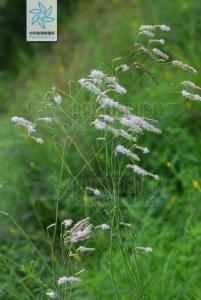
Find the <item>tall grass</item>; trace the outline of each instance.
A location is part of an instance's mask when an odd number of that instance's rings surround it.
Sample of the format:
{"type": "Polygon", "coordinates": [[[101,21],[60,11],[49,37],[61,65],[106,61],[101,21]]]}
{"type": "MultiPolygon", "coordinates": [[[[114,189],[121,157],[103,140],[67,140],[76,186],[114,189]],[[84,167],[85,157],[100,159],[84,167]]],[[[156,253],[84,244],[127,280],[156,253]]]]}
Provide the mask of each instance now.
{"type": "MultiPolygon", "coordinates": [[[[127,209],[129,198],[136,202],[136,207],[141,204],[144,189],[148,191],[149,180],[158,179],[156,172],[160,174],[160,170],[148,171],[140,163],[140,167],[133,162],[142,149],[146,156],[147,148],[141,134],[146,131],[160,132],[152,115],[138,116],[129,107],[122,104],[126,90],[118,84],[133,73],[135,77],[134,87],[140,89],[140,82],[146,80],[152,89],[161,85],[161,95],[163,96],[163,84],[157,76],[157,68],[172,67],[172,61],[176,60],[171,53],[167,54],[164,50],[153,48],[149,40],[150,34],[154,34],[157,27],[141,28],[135,44],[124,60],[114,59],[110,67],[97,76],[97,72],[78,82],[89,91],[84,91],[80,88],[78,83],[71,83],[68,93],[55,88],[48,92],[41,103],[36,103],[35,118],[32,122],[16,117],[12,120],[14,124],[25,127],[28,139],[35,139],[29,143],[37,142],[39,147],[52,147],[59,163],[57,182],[53,189],[55,218],[52,223],[45,226],[41,223],[42,230],[46,232],[46,241],[49,245],[50,251],[48,263],[40,251],[27,236],[24,230],[8,215],[26,238],[28,243],[40,256],[45,265],[42,275],[32,274],[33,281],[38,281],[38,290],[25,289],[31,299],[42,299],[46,297],[55,297],[59,299],[149,299],[147,282],[144,278],[146,271],[141,266],[147,255],[152,255],[152,245],[153,241],[146,238],[147,245],[139,244],[136,232],[137,209],[133,220],[128,217],[127,209]],[[74,223],[84,220],[75,227],[66,221],[71,218],[70,209],[75,217],[74,223]],[[70,207],[68,216],[62,212],[67,195],[70,200],[66,205],[70,207]],[[95,269],[98,282],[94,282],[90,268],[95,269]],[[143,141],[143,146],[132,142],[136,138],[143,141]],[[78,245],[84,247],[88,253],[78,251],[78,245]],[[94,285],[93,289],[95,296],[89,293],[89,285],[94,285]],[[76,159],[76,164],[73,169],[69,162],[76,159]],[[131,188],[130,195],[127,190],[122,190],[123,184],[126,189],[131,188]],[[107,95],[115,99],[112,103],[107,95]],[[66,181],[67,174],[70,180],[66,181]],[[124,148],[119,148],[122,143],[124,148]],[[76,238],[76,243],[72,237],[76,238]],[[125,73],[120,71],[129,71],[125,73]]],[[[180,62],[178,66],[195,74],[194,68],[180,62]]],[[[160,180],[151,184],[154,189],[160,190],[163,184],[160,180]]],[[[176,83],[173,89],[173,95],[180,92],[180,85],[176,83]]],[[[186,91],[185,95],[191,100],[199,100],[199,98],[193,99],[192,93],[186,91]]],[[[128,94],[125,102],[136,95],[128,94]]],[[[179,102],[172,99],[169,104],[173,105],[179,102]]],[[[188,79],[188,88],[193,88],[188,79]]],[[[169,27],[158,27],[164,29],[169,27]]]]}

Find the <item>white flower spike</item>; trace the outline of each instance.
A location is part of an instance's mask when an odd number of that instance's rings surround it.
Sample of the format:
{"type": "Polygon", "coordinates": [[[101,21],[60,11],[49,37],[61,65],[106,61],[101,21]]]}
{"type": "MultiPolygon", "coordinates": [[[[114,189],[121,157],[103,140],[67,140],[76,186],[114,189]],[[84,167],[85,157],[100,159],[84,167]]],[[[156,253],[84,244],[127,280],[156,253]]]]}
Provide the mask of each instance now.
{"type": "Polygon", "coordinates": [[[141,251],[145,253],[149,253],[154,251],[153,250],[151,247],[136,247],[136,249],[141,251]]]}
{"type": "Polygon", "coordinates": [[[63,100],[61,96],[58,94],[54,95],[54,98],[53,98],[56,104],[60,105],[61,104],[63,100]]]}
{"type": "Polygon", "coordinates": [[[97,189],[92,188],[88,187],[86,187],[86,191],[87,190],[91,192],[96,196],[101,196],[101,192],[97,189]]]}
{"type": "Polygon", "coordinates": [[[190,100],[197,101],[201,101],[201,96],[197,94],[193,94],[186,91],[187,90],[182,90],[181,94],[185,97],[190,100]]]}
{"type": "Polygon", "coordinates": [[[115,150],[116,150],[116,154],[119,153],[120,153],[133,159],[134,160],[140,161],[140,158],[138,157],[139,156],[133,153],[132,152],[131,150],[121,145],[118,145],[115,150]]]}
{"type": "Polygon", "coordinates": [[[63,224],[65,228],[66,228],[70,227],[73,223],[73,220],[71,219],[67,219],[63,221],[62,224],[62,226],[63,224]]]}
{"type": "Polygon", "coordinates": [[[173,59],[172,64],[177,66],[184,70],[194,74],[198,73],[197,72],[194,68],[186,64],[185,64],[178,60],[174,60],[173,59]]]}
{"type": "Polygon", "coordinates": [[[36,125],[33,123],[29,121],[22,117],[15,116],[11,118],[11,121],[14,125],[26,128],[28,130],[28,134],[31,135],[31,134],[36,132],[36,125]]]}
{"type": "Polygon", "coordinates": [[[201,88],[194,83],[190,81],[184,81],[180,84],[188,88],[196,89],[197,90],[201,90],[201,88]]]}
{"type": "Polygon", "coordinates": [[[95,248],[88,248],[83,246],[79,246],[81,247],[78,247],[77,252],[80,253],[93,252],[95,251],[95,248]]]}
{"type": "Polygon", "coordinates": [[[45,294],[49,297],[49,298],[54,299],[57,297],[56,293],[54,291],[50,291],[45,294]]]}
{"type": "Polygon", "coordinates": [[[71,283],[69,284],[76,283],[80,283],[82,280],[78,277],[72,276],[66,277],[68,276],[62,276],[64,277],[60,277],[58,280],[58,285],[64,284],[67,283],[71,283]]]}
{"type": "Polygon", "coordinates": [[[148,176],[152,177],[156,180],[159,180],[159,176],[157,175],[155,175],[151,173],[136,165],[131,165],[129,164],[125,167],[133,169],[134,172],[142,176],[148,176]]]}
{"type": "Polygon", "coordinates": [[[109,230],[110,230],[110,226],[107,224],[102,224],[95,227],[95,229],[109,230]]]}

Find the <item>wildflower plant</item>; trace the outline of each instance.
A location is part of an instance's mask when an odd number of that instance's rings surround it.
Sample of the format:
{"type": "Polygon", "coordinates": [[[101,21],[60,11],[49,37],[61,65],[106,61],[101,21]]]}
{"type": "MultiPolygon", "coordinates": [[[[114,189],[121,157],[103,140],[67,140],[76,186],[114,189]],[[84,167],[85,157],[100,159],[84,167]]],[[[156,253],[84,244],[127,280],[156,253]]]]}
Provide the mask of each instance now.
{"type": "MultiPolygon", "coordinates": [[[[89,74],[75,83],[69,94],[54,87],[46,93],[40,108],[34,121],[30,121],[22,117],[12,117],[11,122],[18,127],[22,127],[28,137],[41,148],[47,143],[55,147],[61,165],[55,197],[55,222],[47,226],[47,238],[51,252],[51,265],[52,273],[48,281],[44,295],[50,298],[61,299],[81,299],[87,297],[84,286],[91,283],[85,280],[91,256],[96,257],[97,273],[103,266],[104,280],[109,281],[110,293],[110,298],[119,300],[122,289],[126,290],[125,294],[131,299],[147,299],[139,261],[143,255],[152,255],[152,241],[147,245],[138,244],[135,224],[136,220],[128,218],[126,201],[121,192],[122,179],[126,176],[132,179],[133,186],[138,182],[145,183],[152,179],[156,187],[160,180],[160,170],[152,170],[151,166],[147,167],[146,158],[152,154],[155,149],[149,149],[149,145],[145,145],[146,135],[155,135],[159,140],[162,134],[159,122],[151,117],[138,114],[132,106],[125,104],[130,91],[121,82],[121,76],[130,76],[134,71],[139,77],[139,82],[144,76],[152,80],[153,85],[160,84],[156,74],[145,65],[147,58],[153,67],[163,64],[173,67],[178,67],[192,74],[197,74],[195,69],[177,60],[172,60],[172,55],[161,48],[165,43],[170,27],[166,25],[142,25],[139,30],[138,39],[134,45],[128,57],[118,65],[113,65],[109,71],[94,69],[89,74]],[[121,266],[122,277],[127,278],[122,283],[117,282],[116,270],[114,266],[114,253],[117,248],[121,255],[121,266]],[[76,220],[65,210],[65,215],[61,217],[62,208],[67,198],[72,200],[71,206],[76,213],[76,220]],[[77,169],[71,169],[69,160],[75,159],[78,163],[77,169]],[[64,184],[66,173],[72,179],[64,184]],[[74,194],[74,185],[79,192],[74,194]],[[166,35],[161,37],[158,33],[166,35]]],[[[180,84],[187,89],[195,90],[199,92],[201,88],[190,80],[185,80],[180,84]]],[[[183,90],[180,94],[191,100],[200,100],[201,96],[183,90]]],[[[66,209],[71,205],[67,202],[66,209]]]]}

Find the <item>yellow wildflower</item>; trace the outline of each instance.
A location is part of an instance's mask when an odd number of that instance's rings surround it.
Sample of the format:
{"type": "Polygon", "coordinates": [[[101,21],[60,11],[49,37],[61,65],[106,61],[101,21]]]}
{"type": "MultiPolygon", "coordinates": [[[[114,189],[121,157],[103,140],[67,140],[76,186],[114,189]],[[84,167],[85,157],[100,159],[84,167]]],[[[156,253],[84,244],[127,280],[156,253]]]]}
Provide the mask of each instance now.
{"type": "Polygon", "coordinates": [[[200,193],[201,191],[201,186],[198,180],[193,180],[192,182],[193,188],[199,191],[200,193]]]}
{"type": "Polygon", "coordinates": [[[166,165],[168,168],[172,169],[173,168],[173,164],[171,162],[167,162],[166,165]]]}
{"type": "Polygon", "coordinates": [[[35,169],[37,169],[37,166],[35,162],[30,162],[29,164],[30,168],[35,169]]]}
{"type": "Polygon", "coordinates": [[[102,152],[99,156],[100,161],[101,160],[104,160],[105,158],[104,152],[103,154],[102,152]]]}

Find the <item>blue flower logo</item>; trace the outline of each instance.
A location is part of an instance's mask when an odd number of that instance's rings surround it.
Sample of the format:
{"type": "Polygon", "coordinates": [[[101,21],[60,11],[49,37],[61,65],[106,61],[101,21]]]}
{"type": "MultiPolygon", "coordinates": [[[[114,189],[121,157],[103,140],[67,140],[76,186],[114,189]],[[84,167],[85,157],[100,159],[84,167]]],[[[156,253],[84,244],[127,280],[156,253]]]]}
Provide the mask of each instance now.
{"type": "Polygon", "coordinates": [[[45,5],[40,2],[38,4],[38,8],[33,9],[28,12],[32,14],[33,14],[32,21],[32,25],[35,25],[33,24],[38,23],[40,27],[41,27],[45,29],[46,22],[51,22],[55,19],[49,16],[52,14],[52,6],[46,9],[45,5]]]}

